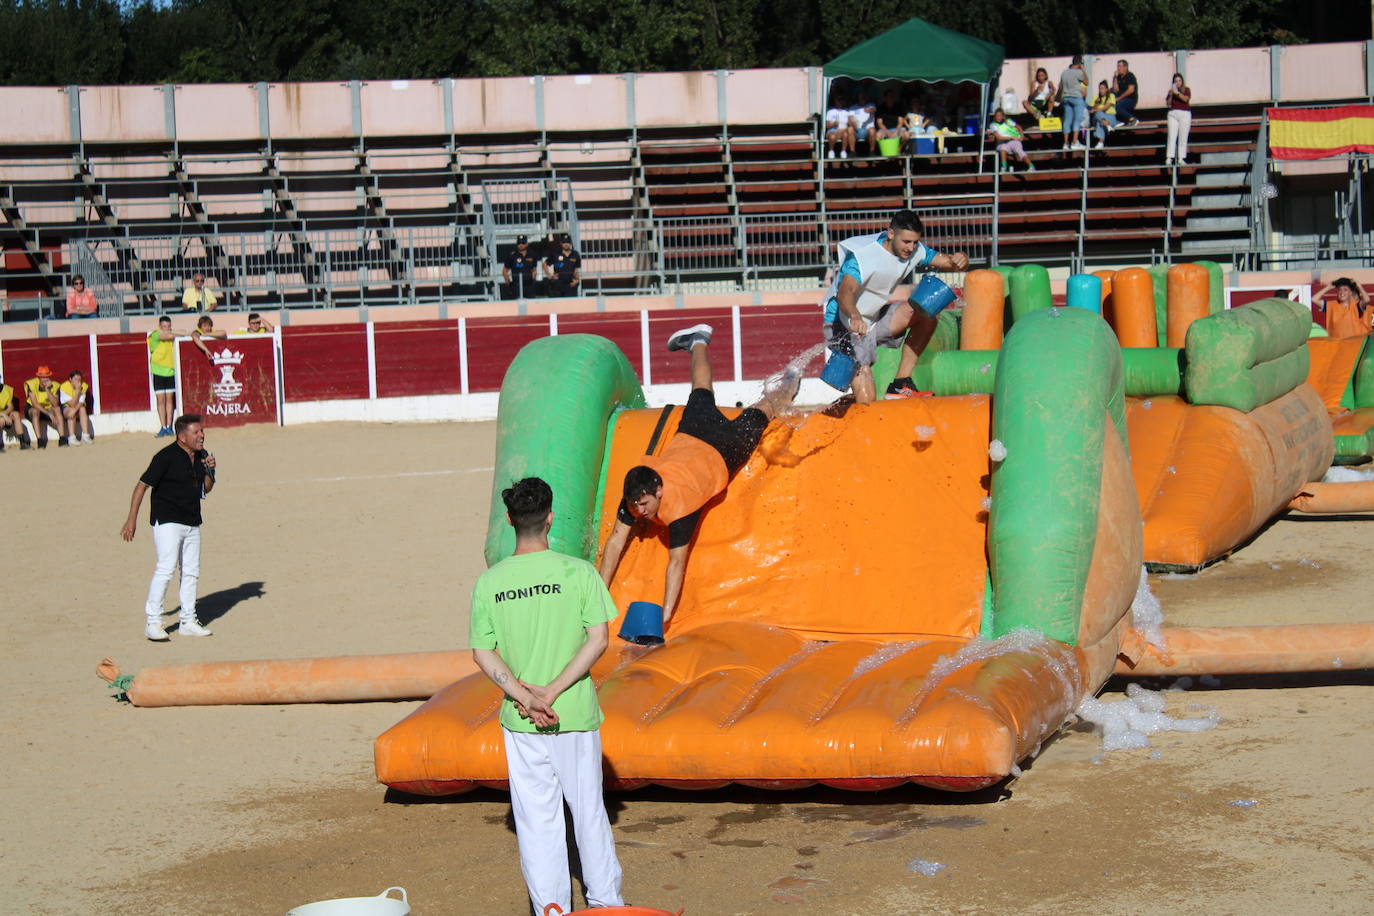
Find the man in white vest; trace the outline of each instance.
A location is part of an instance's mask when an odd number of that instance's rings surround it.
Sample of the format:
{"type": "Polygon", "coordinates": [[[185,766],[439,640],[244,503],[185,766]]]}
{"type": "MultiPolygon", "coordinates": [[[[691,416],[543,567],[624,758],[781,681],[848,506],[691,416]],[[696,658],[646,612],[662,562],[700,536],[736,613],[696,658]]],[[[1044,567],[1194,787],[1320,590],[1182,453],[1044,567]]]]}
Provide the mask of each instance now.
{"type": "Polygon", "coordinates": [[[857,403],[869,403],[877,398],[872,372],[877,347],[902,348],[897,377],[886,389],[888,399],[918,395],[910,375],[936,328],[938,311],[929,314],[921,305],[897,294],[898,287],[911,282],[917,269],[930,268],[946,271],[965,271],[969,260],[963,251],[944,255],[922,244],[923,227],[919,216],[909,209],[895,212],[887,230],[876,234],[853,237],[840,242],[841,265],[824,301],[824,339],[829,349],[854,361],[855,371],[851,385],[857,403]]]}

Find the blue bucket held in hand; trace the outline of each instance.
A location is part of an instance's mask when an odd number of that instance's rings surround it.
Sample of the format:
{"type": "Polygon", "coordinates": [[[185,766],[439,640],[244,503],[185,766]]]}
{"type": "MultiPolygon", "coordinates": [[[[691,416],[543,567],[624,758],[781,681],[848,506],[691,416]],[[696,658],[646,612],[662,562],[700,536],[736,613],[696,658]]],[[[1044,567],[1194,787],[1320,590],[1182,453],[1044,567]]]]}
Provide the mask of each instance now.
{"type": "Polygon", "coordinates": [[[954,301],[955,295],[948,285],[933,274],[924,274],[907,300],[909,304],[933,317],[954,301]]]}
{"type": "Polygon", "coordinates": [[[851,357],[833,350],[828,350],[828,359],[820,376],[821,380],[832,387],[842,392],[849,389],[856,371],[856,363],[851,357]]]}
{"type": "Polygon", "coordinates": [[[650,602],[636,601],[631,603],[627,609],[618,635],[620,639],[640,645],[663,645],[663,606],[650,602]]]}

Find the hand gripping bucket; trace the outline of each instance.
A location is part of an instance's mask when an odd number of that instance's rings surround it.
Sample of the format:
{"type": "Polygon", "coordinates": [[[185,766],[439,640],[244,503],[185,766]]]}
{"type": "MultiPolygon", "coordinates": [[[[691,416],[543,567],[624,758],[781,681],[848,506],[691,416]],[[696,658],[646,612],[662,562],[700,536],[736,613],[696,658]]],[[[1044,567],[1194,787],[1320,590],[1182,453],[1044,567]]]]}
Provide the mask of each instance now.
{"type": "Polygon", "coordinates": [[[941,280],[933,274],[924,274],[911,294],[908,301],[912,306],[920,309],[930,316],[935,316],[955,299],[954,292],[941,280]]]}
{"type": "Polygon", "coordinates": [[[664,642],[663,633],[663,606],[654,603],[642,601],[631,602],[627,609],[618,636],[623,640],[641,645],[660,645],[664,642]]]}
{"type": "Polygon", "coordinates": [[[404,887],[391,887],[374,897],[357,897],[332,899],[302,905],[289,910],[285,916],[408,916],[411,911],[404,887]],[[391,891],[400,891],[400,900],[390,897],[391,891]]]}
{"type": "Polygon", "coordinates": [[[851,357],[833,350],[828,350],[828,359],[820,377],[826,384],[842,392],[846,391],[850,388],[856,369],[855,361],[851,357]]]}

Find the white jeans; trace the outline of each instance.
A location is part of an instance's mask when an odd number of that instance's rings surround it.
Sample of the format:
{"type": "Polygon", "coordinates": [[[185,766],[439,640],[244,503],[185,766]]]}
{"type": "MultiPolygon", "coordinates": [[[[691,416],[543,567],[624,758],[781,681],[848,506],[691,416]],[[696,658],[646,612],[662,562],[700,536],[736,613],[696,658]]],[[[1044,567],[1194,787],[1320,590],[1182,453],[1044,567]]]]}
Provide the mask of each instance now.
{"type": "Polygon", "coordinates": [[[1191,111],[1186,110],[1170,109],[1167,116],[1167,132],[1166,161],[1171,161],[1175,159],[1186,159],[1188,152],[1188,140],[1191,123],[1191,111]]]}
{"type": "Polygon", "coordinates": [[[163,599],[174,569],[180,564],[180,604],[179,619],[185,623],[195,619],[201,545],[200,527],[171,523],[161,523],[152,526],[153,539],[157,554],[157,565],[149,587],[145,612],[150,621],[159,620],[163,612],[163,599]]]}
{"type": "Polygon", "coordinates": [[[602,757],[599,731],[540,734],[520,733],[503,730],[522,873],[536,914],[542,914],[548,905],[555,902],[565,913],[573,910],[563,801],[571,811],[588,906],[622,906],[620,869],[602,793],[602,757]]]}

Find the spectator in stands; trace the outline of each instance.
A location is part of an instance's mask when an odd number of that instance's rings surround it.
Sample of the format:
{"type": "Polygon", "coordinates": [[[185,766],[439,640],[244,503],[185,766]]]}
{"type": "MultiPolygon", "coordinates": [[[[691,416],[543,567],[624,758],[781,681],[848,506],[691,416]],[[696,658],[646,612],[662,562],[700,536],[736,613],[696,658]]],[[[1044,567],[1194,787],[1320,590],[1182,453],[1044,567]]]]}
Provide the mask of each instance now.
{"type": "Polygon", "coordinates": [[[213,319],[207,314],[198,319],[196,329],[192,331],[191,338],[194,345],[201,350],[208,360],[212,360],[212,356],[204,342],[203,338],[217,339],[221,340],[227,338],[227,333],[223,331],[218,331],[214,329],[213,319]]]}
{"type": "Polygon", "coordinates": [[[505,258],[502,270],[504,283],[502,291],[502,299],[538,298],[537,268],[539,263],[539,256],[529,250],[527,235],[519,235],[516,241],[516,247],[505,258]]]}
{"type": "Polygon", "coordinates": [[[31,449],[31,443],[26,430],[20,410],[14,396],[14,389],[0,380],[0,452],[4,451],[4,437],[7,432],[20,442],[21,451],[31,449]]]}
{"type": "Polygon", "coordinates": [[[1174,73],[1166,99],[1168,110],[1168,127],[1165,164],[1184,164],[1187,159],[1189,134],[1191,123],[1191,89],[1186,84],[1181,73],[1174,73]]]}
{"type": "Polygon", "coordinates": [[[240,333],[263,334],[269,334],[273,332],[274,328],[272,324],[261,316],[260,313],[253,312],[248,315],[247,327],[240,330],[240,333]]]}
{"type": "Polygon", "coordinates": [[[856,103],[849,109],[849,115],[854,134],[856,144],[867,143],[867,151],[869,156],[875,155],[876,149],[876,133],[874,129],[874,122],[876,114],[876,108],[869,99],[867,92],[861,87],[858,92],[856,103]]]}
{"type": "Polygon", "coordinates": [[[547,283],[554,296],[561,297],[576,296],[580,290],[580,270],[581,258],[579,253],[573,248],[571,240],[567,233],[559,236],[558,249],[545,260],[547,283]]]}
{"type": "Polygon", "coordinates": [[[1104,80],[1099,82],[1098,93],[1092,104],[1091,112],[1094,123],[1094,133],[1097,138],[1096,148],[1101,149],[1105,147],[1105,141],[1108,133],[1116,128],[1118,124],[1117,111],[1117,98],[1111,91],[1108,83],[1104,80]]]}
{"type": "Polygon", "coordinates": [[[1023,103],[1026,113],[1037,122],[1042,118],[1050,117],[1055,107],[1056,89],[1055,85],[1050,79],[1046,68],[1037,68],[1028,99],[1023,103]]]}
{"type": "Polygon", "coordinates": [[[831,107],[827,110],[824,136],[828,149],[827,157],[835,160],[837,146],[839,149],[839,158],[846,159],[855,150],[855,141],[853,128],[850,119],[847,94],[842,90],[836,89],[832,94],[831,107]]]}
{"type": "Polygon", "coordinates": [[[1138,99],[1138,82],[1136,76],[1129,70],[1127,61],[1123,59],[1117,61],[1115,73],[1113,77],[1112,92],[1116,96],[1117,117],[1122,127],[1134,127],[1138,122],[1134,112],[1138,99]]]}
{"type": "Polygon", "coordinates": [[[888,87],[883,93],[881,101],[876,110],[876,120],[875,124],[877,139],[902,138],[904,134],[905,113],[896,90],[888,87]]]}
{"type": "Polygon", "coordinates": [[[84,432],[86,442],[94,442],[94,436],[86,404],[86,399],[89,392],[89,385],[85,382],[81,372],[75,370],[70,373],[68,380],[62,383],[59,389],[59,399],[63,416],[70,434],[70,440],[73,445],[82,445],[84,432]]]}
{"type": "Polygon", "coordinates": [[[146,343],[149,353],[149,369],[159,422],[159,430],[155,437],[173,436],[173,422],[176,385],[174,353],[175,340],[179,333],[172,329],[170,316],[159,316],[157,329],[149,332],[146,343]]]}
{"type": "Polygon", "coordinates": [[[47,428],[51,426],[57,430],[59,447],[64,447],[68,445],[65,422],[59,403],[58,386],[53,383],[51,370],[46,364],[38,367],[35,377],[25,381],[25,397],[28,409],[29,419],[38,440],[37,445],[40,450],[47,447],[47,428]]]}
{"type": "Polygon", "coordinates": [[[938,314],[928,314],[922,306],[897,293],[898,287],[909,282],[920,268],[963,272],[969,266],[966,253],[943,254],[921,244],[923,225],[918,215],[909,209],[895,212],[886,231],[851,238],[839,243],[845,257],[823,302],[824,314],[823,338],[829,349],[852,360],[857,368],[851,385],[857,403],[871,403],[876,397],[872,370],[877,348],[902,348],[897,377],[887,388],[886,397],[892,399],[918,395],[910,375],[935,330],[938,314]]]}
{"type": "Polygon", "coordinates": [[[1034,171],[1034,167],[1024,149],[1022,142],[1024,135],[1020,128],[1008,118],[1005,112],[1000,108],[994,111],[988,132],[996,144],[1000,168],[1010,171],[1009,156],[1025,165],[1027,171],[1034,171]]]}
{"type": "Polygon", "coordinates": [[[198,271],[193,274],[191,286],[185,288],[182,301],[183,308],[188,311],[213,311],[217,308],[218,300],[214,293],[205,287],[205,278],[203,273],[198,271]]]}
{"type": "Polygon", "coordinates": [[[907,111],[904,121],[905,128],[902,134],[904,141],[910,141],[910,152],[918,152],[914,141],[918,138],[929,136],[933,131],[930,119],[923,114],[921,102],[918,96],[913,94],[906,105],[907,111]]]}
{"type": "Polygon", "coordinates": [[[84,318],[94,316],[98,310],[98,304],[94,295],[87,287],[83,275],[77,274],[72,277],[71,287],[67,293],[66,306],[66,318],[84,318]]]}
{"type": "Polygon", "coordinates": [[[1075,55],[1069,68],[1062,72],[1059,89],[1059,97],[1063,105],[1063,120],[1062,133],[1064,150],[1082,150],[1086,146],[1078,138],[1079,131],[1087,128],[1087,108],[1085,95],[1088,79],[1083,67],[1082,55],[1075,55]]]}
{"type": "Polygon", "coordinates": [[[1357,337],[1370,335],[1374,322],[1374,309],[1371,305],[1368,295],[1357,281],[1347,277],[1343,277],[1336,280],[1319,294],[1318,298],[1326,315],[1326,329],[1332,338],[1357,337]]]}

